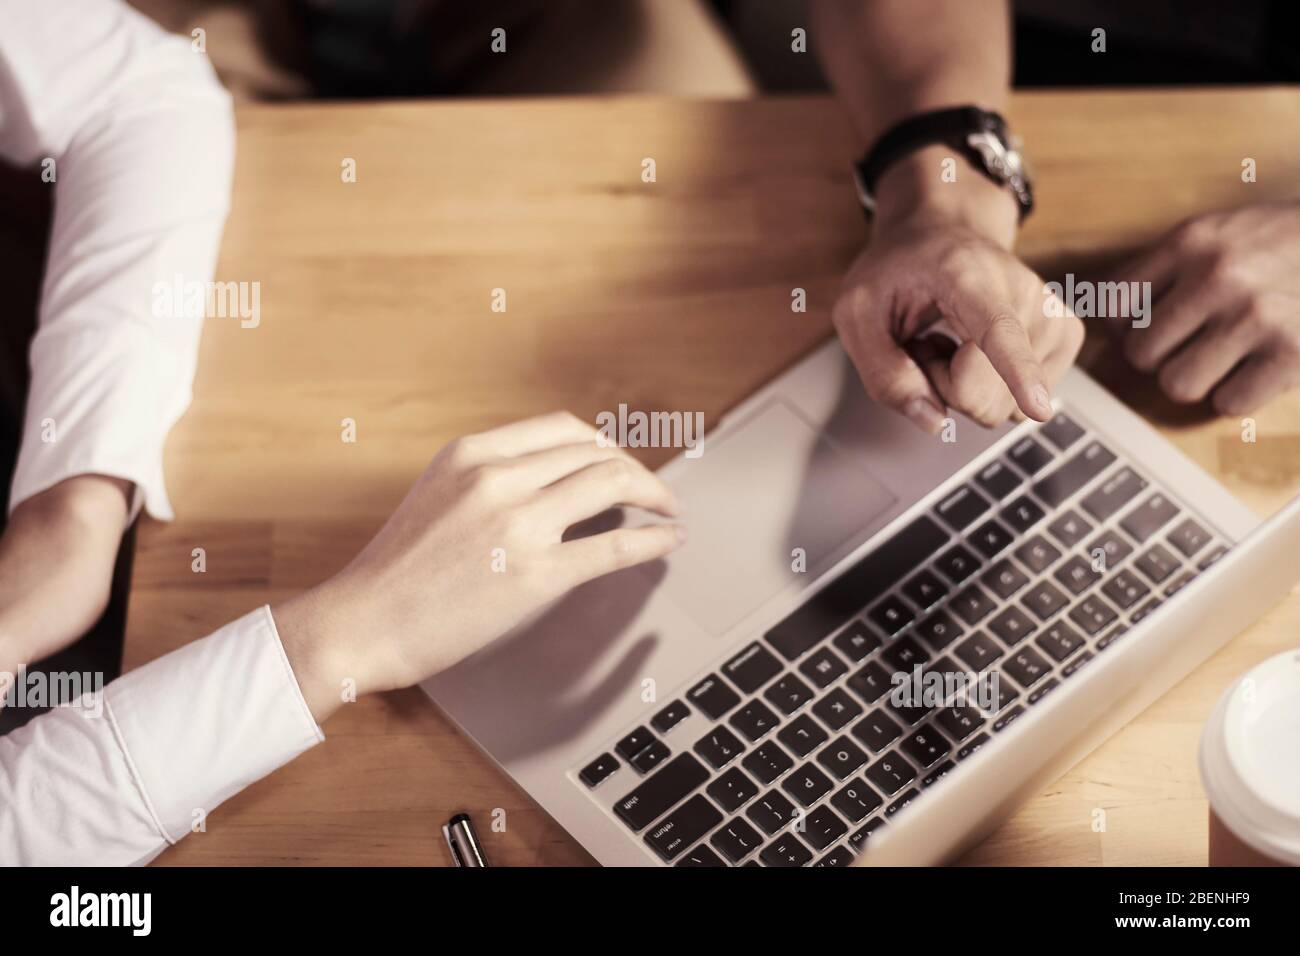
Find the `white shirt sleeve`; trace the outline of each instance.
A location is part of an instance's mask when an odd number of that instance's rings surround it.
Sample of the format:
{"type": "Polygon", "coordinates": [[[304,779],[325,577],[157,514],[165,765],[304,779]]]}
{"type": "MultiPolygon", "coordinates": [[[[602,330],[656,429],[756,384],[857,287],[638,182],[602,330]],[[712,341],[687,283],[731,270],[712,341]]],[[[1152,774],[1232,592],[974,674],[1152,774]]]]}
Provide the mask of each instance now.
{"type": "Polygon", "coordinates": [[[55,210],[37,332],[31,348],[31,380],[22,441],[10,497],[10,507],[74,474],[100,473],[129,480],[137,487],[131,518],[143,504],[158,519],[172,517],[162,475],[162,445],[169,430],[188,405],[203,317],[155,313],[155,286],[210,282],[229,201],[234,143],[231,103],[203,54],[193,50],[189,39],[170,35],[118,0],[0,0],[0,155],[19,165],[39,164],[54,176],[55,210]]]}
{"type": "Polygon", "coordinates": [[[190,832],[221,802],[324,739],[305,701],[285,655],[269,607],[263,607],[204,638],[126,674],[103,690],[101,700],[87,694],[74,706],[59,707],[0,739],[0,865],[132,865],[145,863],[190,832]]]}

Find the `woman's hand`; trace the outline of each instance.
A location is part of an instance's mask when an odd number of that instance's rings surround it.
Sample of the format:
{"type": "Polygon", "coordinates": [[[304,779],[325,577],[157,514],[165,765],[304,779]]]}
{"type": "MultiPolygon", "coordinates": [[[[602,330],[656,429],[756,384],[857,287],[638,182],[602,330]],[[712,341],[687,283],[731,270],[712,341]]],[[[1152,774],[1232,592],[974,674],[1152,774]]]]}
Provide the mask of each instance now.
{"type": "Polygon", "coordinates": [[[683,529],[671,523],[620,529],[566,541],[562,536],[575,524],[619,505],[635,506],[669,517],[680,513],[676,498],[664,482],[620,449],[600,446],[595,429],[567,413],[554,413],[462,438],[441,450],[379,533],[342,572],[309,592],[272,609],[289,660],[318,723],[340,705],[345,680],[354,680],[357,694],[409,686],[443,670],[498,637],[571,588],[607,573],[665,556],[683,541],[683,529]]]}

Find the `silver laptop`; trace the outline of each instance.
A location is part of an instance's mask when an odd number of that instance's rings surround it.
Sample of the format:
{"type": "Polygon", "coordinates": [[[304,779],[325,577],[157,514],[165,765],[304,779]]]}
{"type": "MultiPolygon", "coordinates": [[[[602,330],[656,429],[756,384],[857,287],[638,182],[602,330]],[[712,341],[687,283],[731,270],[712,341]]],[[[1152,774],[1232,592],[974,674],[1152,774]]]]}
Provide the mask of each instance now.
{"type": "Polygon", "coordinates": [[[423,685],[434,701],[593,856],[605,865],[828,865],[944,862],[964,851],[1277,601],[1300,574],[1289,557],[1300,543],[1300,512],[1293,506],[1257,535],[1258,518],[1082,372],[1072,371],[1057,390],[1055,419],[988,430],[959,418],[946,436],[927,437],[898,415],[870,403],[838,342],[830,342],[743,403],[709,433],[699,457],[681,455],[660,471],[684,503],[690,541],[665,561],[609,576],[574,592],[495,644],[423,685]]]}

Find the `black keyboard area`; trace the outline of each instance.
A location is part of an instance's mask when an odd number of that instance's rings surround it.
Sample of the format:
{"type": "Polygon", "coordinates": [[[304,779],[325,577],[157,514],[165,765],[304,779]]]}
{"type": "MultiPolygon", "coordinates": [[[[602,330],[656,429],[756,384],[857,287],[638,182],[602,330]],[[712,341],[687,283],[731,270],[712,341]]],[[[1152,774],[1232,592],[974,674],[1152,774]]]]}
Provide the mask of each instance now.
{"type": "Polygon", "coordinates": [[[1033,707],[1042,706],[1070,678],[1228,550],[1174,500],[1066,413],[978,460],[966,481],[953,479],[925,512],[846,568],[785,617],[615,742],[578,772],[579,781],[663,861],[684,866],[845,866],[871,835],[1033,707]],[[907,701],[892,693],[898,675],[977,676],[995,691],[975,700],[961,696],[907,701]]]}

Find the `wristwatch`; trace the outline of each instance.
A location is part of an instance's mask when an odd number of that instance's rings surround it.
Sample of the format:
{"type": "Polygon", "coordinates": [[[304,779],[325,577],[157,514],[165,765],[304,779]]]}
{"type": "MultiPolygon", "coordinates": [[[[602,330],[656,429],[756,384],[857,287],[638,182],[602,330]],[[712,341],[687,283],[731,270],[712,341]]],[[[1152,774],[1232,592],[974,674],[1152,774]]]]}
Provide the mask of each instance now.
{"type": "Polygon", "coordinates": [[[1002,115],[973,106],[963,106],[924,113],[908,118],[886,131],[855,167],[854,176],[860,202],[869,216],[875,211],[874,191],[877,180],[887,167],[907,154],[929,145],[942,144],[949,146],[968,160],[973,167],[995,183],[1010,190],[1018,202],[1021,222],[1033,209],[1032,184],[1018,140],[1012,137],[1002,115]]]}

